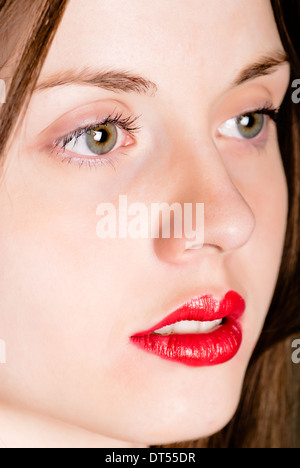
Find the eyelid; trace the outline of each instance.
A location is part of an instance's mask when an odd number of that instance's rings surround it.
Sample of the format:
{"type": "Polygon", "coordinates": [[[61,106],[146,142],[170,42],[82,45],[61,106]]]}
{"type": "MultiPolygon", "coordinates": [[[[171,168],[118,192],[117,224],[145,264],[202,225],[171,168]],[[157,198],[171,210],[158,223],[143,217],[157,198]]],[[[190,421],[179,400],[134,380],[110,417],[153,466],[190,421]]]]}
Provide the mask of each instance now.
{"type": "MultiPolygon", "coordinates": [[[[104,122],[108,116],[113,116],[122,115],[124,120],[133,118],[133,112],[127,105],[122,102],[115,99],[108,99],[106,100],[99,100],[80,106],[61,115],[40,132],[35,139],[34,147],[42,151],[53,146],[55,142],[70,134],[85,128],[92,127],[104,122]]],[[[138,126],[134,125],[137,128],[134,130],[138,131],[138,126]]]]}
{"type": "Polygon", "coordinates": [[[140,130],[140,127],[135,126],[135,123],[139,117],[131,115],[123,118],[123,113],[114,113],[114,112],[107,115],[103,118],[96,118],[92,123],[79,125],[77,128],[56,139],[55,142],[57,142],[63,139],[67,139],[69,137],[80,136],[87,132],[92,130],[98,126],[104,126],[108,124],[112,124],[132,135],[132,136],[140,130]]]}

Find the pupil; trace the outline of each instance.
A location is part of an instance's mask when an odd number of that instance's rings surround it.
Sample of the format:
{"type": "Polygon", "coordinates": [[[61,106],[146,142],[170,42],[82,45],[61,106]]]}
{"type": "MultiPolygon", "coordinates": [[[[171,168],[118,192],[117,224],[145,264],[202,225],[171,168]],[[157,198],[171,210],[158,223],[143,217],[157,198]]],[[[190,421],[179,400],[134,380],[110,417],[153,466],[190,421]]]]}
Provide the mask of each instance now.
{"type": "Polygon", "coordinates": [[[248,116],[243,116],[240,121],[240,124],[245,127],[250,128],[254,126],[255,124],[255,119],[253,115],[246,115],[248,116]]]}
{"type": "Polygon", "coordinates": [[[255,123],[255,120],[253,116],[248,116],[248,127],[252,127],[255,123]]]}
{"type": "Polygon", "coordinates": [[[99,131],[93,131],[93,135],[92,135],[95,142],[101,143],[105,143],[108,139],[109,137],[109,133],[106,129],[102,129],[99,131]]]}

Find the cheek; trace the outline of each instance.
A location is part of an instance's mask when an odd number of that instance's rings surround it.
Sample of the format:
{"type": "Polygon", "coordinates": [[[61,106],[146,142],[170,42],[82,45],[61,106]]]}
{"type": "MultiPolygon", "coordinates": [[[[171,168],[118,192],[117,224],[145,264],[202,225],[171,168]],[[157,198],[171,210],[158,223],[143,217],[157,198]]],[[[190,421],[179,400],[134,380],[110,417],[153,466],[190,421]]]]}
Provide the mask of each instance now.
{"type": "Polygon", "coordinates": [[[256,182],[253,180],[253,188],[247,200],[255,216],[256,224],[253,235],[242,256],[243,262],[241,269],[244,273],[245,284],[247,284],[252,309],[249,320],[249,330],[253,329],[253,335],[258,339],[271,303],[277,281],[282,258],[286,229],[288,209],[288,197],[287,184],[278,148],[275,157],[266,160],[262,167],[263,169],[256,182]]]}
{"type": "Polygon", "coordinates": [[[253,203],[256,219],[256,231],[254,239],[258,246],[260,253],[257,257],[260,269],[259,270],[265,278],[267,283],[269,277],[271,283],[275,286],[281,261],[282,253],[286,230],[288,209],[288,196],[286,180],[281,162],[278,157],[277,164],[273,164],[269,171],[265,173],[264,180],[261,181],[261,191],[254,194],[253,203]]]}
{"type": "Polygon", "coordinates": [[[115,251],[121,257],[121,247],[116,249],[115,244],[95,241],[82,248],[83,231],[76,231],[77,235],[66,232],[61,240],[57,235],[60,230],[58,222],[49,232],[47,223],[36,231],[37,226],[32,223],[32,228],[17,234],[17,225],[21,227],[25,218],[20,217],[14,219],[16,229],[1,232],[0,253],[3,267],[0,272],[1,322],[1,336],[5,337],[9,362],[0,371],[5,383],[0,390],[1,397],[16,401],[20,399],[28,405],[40,407],[56,416],[64,415],[67,420],[74,412],[74,408],[87,406],[91,413],[96,412],[99,417],[105,410],[108,401],[112,401],[110,394],[113,382],[117,384],[126,380],[121,377],[111,377],[117,370],[116,363],[123,369],[123,355],[126,344],[126,333],[123,342],[116,342],[116,337],[123,337],[120,331],[126,323],[121,304],[126,301],[125,267],[121,259],[117,269],[113,260],[115,251]],[[90,408],[86,401],[87,394],[92,402],[90,408]],[[23,390],[20,396],[19,384],[23,390]],[[58,403],[57,394],[61,395],[58,403]]]}
{"type": "Polygon", "coordinates": [[[255,228],[249,243],[245,247],[244,251],[248,253],[248,265],[259,277],[264,276],[266,284],[269,280],[275,286],[281,259],[286,229],[288,210],[288,195],[287,184],[281,157],[277,142],[274,141],[275,134],[271,133],[270,142],[266,149],[262,152],[257,152],[247,156],[239,168],[231,167],[232,173],[237,181],[237,187],[253,212],[255,220],[255,228]]]}
{"type": "Polygon", "coordinates": [[[278,146],[272,143],[265,152],[257,152],[248,157],[236,159],[230,166],[230,171],[238,189],[251,209],[255,219],[255,227],[250,239],[240,250],[225,259],[226,265],[233,278],[238,278],[242,291],[244,287],[248,306],[248,311],[243,319],[245,331],[243,345],[248,360],[259,337],[272,300],[278,277],[282,257],[286,228],[288,209],[288,195],[286,179],[278,146]]]}

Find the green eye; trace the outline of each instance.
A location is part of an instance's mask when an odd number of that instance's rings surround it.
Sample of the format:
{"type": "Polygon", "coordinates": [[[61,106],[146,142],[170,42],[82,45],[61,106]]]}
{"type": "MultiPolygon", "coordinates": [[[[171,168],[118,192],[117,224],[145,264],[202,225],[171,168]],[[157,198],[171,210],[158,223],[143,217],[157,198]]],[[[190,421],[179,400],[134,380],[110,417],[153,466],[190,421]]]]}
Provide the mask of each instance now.
{"type": "Polygon", "coordinates": [[[252,113],[240,116],[236,120],[238,131],[243,138],[248,139],[252,139],[259,135],[264,128],[265,120],[265,116],[260,113],[252,113]]]}
{"type": "Polygon", "coordinates": [[[259,135],[260,135],[265,127],[267,117],[265,113],[259,112],[250,112],[228,120],[221,125],[218,129],[220,134],[226,137],[233,138],[241,140],[251,140],[255,139],[259,135]]]}
{"type": "Polygon", "coordinates": [[[99,125],[93,128],[86,132],[85,140],[86,138],[86,144],[90,151],[96,155],[100,155],[105,154],[113,150],[117,142],[118,136],[118,131],[115,125],[108,123],[104,125],[99,125]]]}

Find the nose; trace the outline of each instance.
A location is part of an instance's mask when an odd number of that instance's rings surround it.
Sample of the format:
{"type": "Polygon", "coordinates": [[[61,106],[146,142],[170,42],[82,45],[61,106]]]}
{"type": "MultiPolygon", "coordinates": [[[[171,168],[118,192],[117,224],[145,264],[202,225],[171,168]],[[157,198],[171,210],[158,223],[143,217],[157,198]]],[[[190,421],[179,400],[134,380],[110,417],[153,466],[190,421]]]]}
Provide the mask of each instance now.
{"type": "Polygon", "coordinates": [[[159,237],[153,239],[154,251],[159,259],[171,263],[179,263],[191,258],[199,252],[203,255],[208,252],[228,253],[241,248],[248,242],[255,228],[255,219],[254,214],[245,198],[238,189],[237,184],[232,178],[223,159],[213,144],[210,148],[206,145],[205,152],[200,156],[191,151],[190,156],[186,150],[184,159],[177,154],[172,154],[172,160],[169,164],[173,180],[178,182],[169,185],[169,190],[163,193],[168,196],[168,205],[175,207],[181,206],[182,217],[177,218],[177,226],[182,220],[181,235],[176,234],[173,221],[178,211],[173,209],[169,218],[171,225],[170,235],[163,237],[162,235],[166,218],[160,217],[158,222],[159,226],[159,237]]]}

